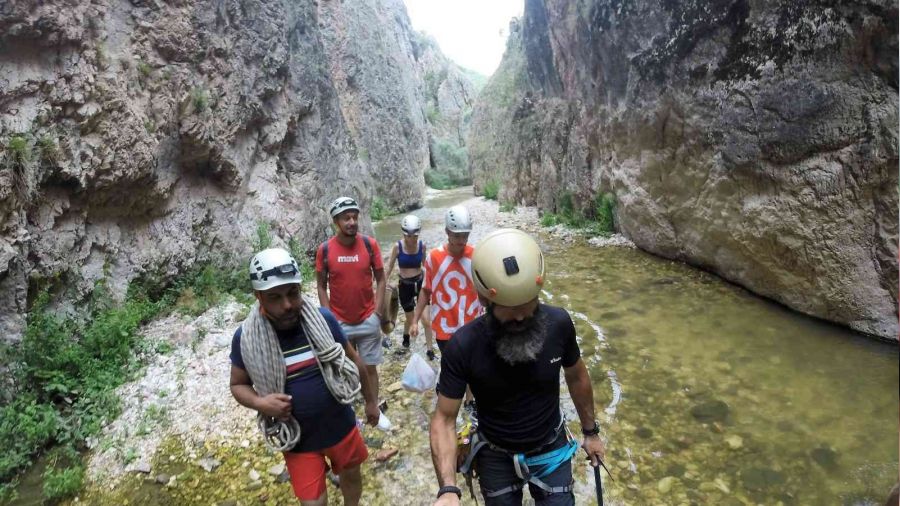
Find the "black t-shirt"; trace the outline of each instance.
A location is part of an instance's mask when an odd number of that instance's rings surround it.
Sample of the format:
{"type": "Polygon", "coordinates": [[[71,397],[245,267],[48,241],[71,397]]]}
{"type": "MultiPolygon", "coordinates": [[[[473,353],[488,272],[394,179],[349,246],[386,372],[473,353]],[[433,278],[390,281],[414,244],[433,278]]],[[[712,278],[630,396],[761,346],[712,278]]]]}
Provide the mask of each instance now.
{"type": "MultiPolygon", "coordinates": [[[[351,406],[339,403],[328,389],[309,342],[301,326],[287,331],[276,330],[283,353],[286,371],[285,393],[292,396],[292,413],[301,426],[301,439],[291,452],[309,452],[328,448],[340,442],[357,423],[351,406]]],[[[344,345],[347,341],[340,325],[331,312],[324,308],[319,308],[329,327],[336,343],[344,345]]],[[[234,334],[230,358],[233,365],[246,370],[243,360],[240,343],[242,330],[240,326],[234,334]]]]}
{"type": "Polygon", "coordinates": [[[438,392],[447,398],[462,399],[467,383],[471,388],[478,406],[479,429],[489,441],[510,451],[523,452],[535,449],[549,440],[560,423],[559,390],[561,368],[575,366],[581,355],[576,340],[574,324],[566,311],[560,308],[541,304],[539,309],[547,318],[546,343],[534,362],[511,365],[501,359],[495,351],[493,329],[486,316],[481,316],[457,330],[446,346],[442,355],[438,392]]]}

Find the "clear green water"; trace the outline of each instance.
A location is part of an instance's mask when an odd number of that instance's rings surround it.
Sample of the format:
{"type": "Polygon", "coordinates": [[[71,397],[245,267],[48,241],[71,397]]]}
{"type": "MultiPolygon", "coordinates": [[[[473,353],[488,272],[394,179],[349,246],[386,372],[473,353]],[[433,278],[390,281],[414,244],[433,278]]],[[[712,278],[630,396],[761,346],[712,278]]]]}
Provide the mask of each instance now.
{"type": "Polygon", "coordinates": [[[840,327],[805,317],[698,270],[629,249],[562,245],[547,241],[548,299],[572,311],[595,386],[595,398],[601,408],[613,405],[604,414],[610,461],[617,482],[606,485],[609,494],[627,504],[677,504],[684,500],[700,504],[882,504],[898,473],[898,345],[873,341],[840,327]],[[691,411],[695,406],[719,400],[727,405],[727,416],[720,421],[696,418],[691,411]],[[660,493],[660,480],[671,476],[669,492],[660,493]],[[614,402],[613,382],[619,385],[620,397],[614,402]],[[716,479],[726,486],[713,489],[716,479]]]}
{"type": "MultiPolygon", "coordinates": [[[[898,418],[900,377],[898,345],[871,340],[847,329],[801,315],[705,272],[628,248],[596,248],[582,243],[566,245],[551,237],[542,237],[549,276],[544,301],[567,308],[571,312],[594,384],[598,415],[608,441],[608,463],[616,480],[606,480],[605,495],[608,504],[714,504],[881,505],[898,476],[898,418]],[[704,405],[720,409],[719,418],[691,414],[704,405]]],[[[442,215],[445,208],[472,196],[469,188],[442,193],[414,213],[423,218],[423,236],[432,246],[441,240],[442,215]]],[[[376,237],[383,243],[399,238],[399,215],[375,224],[376,237]]],[[[593,503],[593,480],[582,467],[578,471],[578,504],[593,503]]]]}

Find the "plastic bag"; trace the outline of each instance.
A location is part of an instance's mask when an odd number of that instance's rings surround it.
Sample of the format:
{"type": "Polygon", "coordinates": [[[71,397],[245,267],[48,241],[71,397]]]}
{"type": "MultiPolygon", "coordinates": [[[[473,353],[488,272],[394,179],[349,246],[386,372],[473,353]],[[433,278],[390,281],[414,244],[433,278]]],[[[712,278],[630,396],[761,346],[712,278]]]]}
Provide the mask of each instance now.
{"type": "Polygon", "coordinates": [[[424,392],[433,389],[436,383],[437,377],[436,373],[419,353],[413,353],[402,375],[401,379],[402,385],[405,389],[416,392],[424,392]]]}

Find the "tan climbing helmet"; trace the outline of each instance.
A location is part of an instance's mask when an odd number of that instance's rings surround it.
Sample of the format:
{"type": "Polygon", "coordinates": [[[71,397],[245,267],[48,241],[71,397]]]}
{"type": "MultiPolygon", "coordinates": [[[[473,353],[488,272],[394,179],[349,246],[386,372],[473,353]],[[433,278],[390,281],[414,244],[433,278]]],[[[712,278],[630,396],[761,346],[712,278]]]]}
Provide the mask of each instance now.
{"type": "Polygon", "coordinates": [[[514,229],[500,229],[489,234],[480,241],[475,248],[472,259],[472,268],[475,285],[479,294],[496,304],[509,307],[522,305],[537,297],[544,282],[544,264],[542,252],[534,239],[524,232],[514,229]]]}

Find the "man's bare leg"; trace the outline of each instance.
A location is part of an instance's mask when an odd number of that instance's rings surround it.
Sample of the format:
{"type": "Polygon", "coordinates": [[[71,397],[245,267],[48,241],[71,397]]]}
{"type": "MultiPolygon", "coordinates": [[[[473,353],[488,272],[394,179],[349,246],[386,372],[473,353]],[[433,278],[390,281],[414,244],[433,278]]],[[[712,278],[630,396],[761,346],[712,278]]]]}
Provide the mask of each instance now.
{"type": "Polygon", "coordinates": [[[370,379],[371,385],[374,385],[375,394],[375,398],[378,399],[379,387],[379,378],[377,370],[376,365],[366,365],[366,371],[370,379]]]}
{"type": "Polygon", "coordinates": [[[327,488],[323,492],[320,497],[314,500],[300,500],[302,506],[327,506],[327,488]]]}
{"type": "Polygon", "coordinates": [[[360,466],[358,465],[354,467],[345,469],[340,474],[340,487],[343,497],[345,506],[358,506],[360,500],[362,489],[362,480],[360,466]]]}

